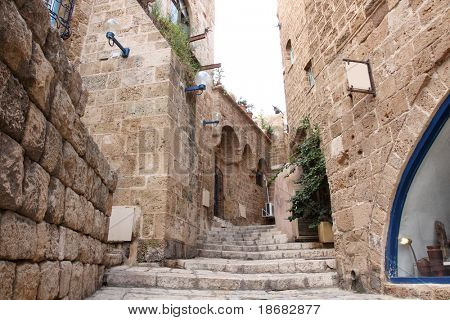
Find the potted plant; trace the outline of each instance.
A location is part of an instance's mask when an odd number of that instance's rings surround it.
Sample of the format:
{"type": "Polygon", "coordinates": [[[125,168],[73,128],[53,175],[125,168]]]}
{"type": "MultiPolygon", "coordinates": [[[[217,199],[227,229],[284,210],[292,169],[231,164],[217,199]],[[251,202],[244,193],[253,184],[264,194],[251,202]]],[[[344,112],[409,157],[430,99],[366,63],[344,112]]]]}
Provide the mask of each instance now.
{"type": "Polygon", "coordinates": [[[314,228],[318,227],[319,241],[323,243],[334,243],[332,230],[331,207],[330,195],[327,176],[326,175],[325,159],[320,147],[320,137],[318,125],[312,126],[308,117],[305,117],[302,121],[300,128],[305,131],[305,138],[295,149],[291,163],[302,168],[303,172],[296,182],[300,187],[295,193],[291,200],[292,204],[290,221],[301,218],[311,221],[309,228],[314,228]]]}

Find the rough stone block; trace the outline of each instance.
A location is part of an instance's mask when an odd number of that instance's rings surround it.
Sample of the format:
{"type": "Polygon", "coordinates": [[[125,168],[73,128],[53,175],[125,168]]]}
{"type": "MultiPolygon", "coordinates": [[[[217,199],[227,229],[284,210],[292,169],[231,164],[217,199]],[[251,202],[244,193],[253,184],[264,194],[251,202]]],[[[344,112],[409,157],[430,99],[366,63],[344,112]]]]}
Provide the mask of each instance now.
{"type": "Polygon", "coordinates": [[[24,152],[20,145],[8,136],[0,132],[0,208],[5,209],[18,210],[21,206],[23,197],[22,196],[22,183],[24,174],[23,161],[23,154],[24,152]]]}
{"type": "Polygon", "coordinates": [[[63,298],[67,296],[69,292],[70,286],[70,282],[72,274],[72,263],[69,261],[64,261],[60,262],[60,275],[59,292],[58,296],[59,298],[63,298]]]}
{"type": "Polygon", "coordinates": [[[50,26],[49,12],[43,1],[37,0],[31,0],[29,1],[24,1],[24,4],[22,6],[18,6],[20,14],[24,19],[32,32],[34,40],[39,43],[40,46],[44,46],[50,26]]]}
{"type": "Polygon", "coordinates": [[[59,249],[59,260],[68,260],[72,261],[77,259],[79,251],[79,234],[73,230],[60,226],[59,229],[60,234],[59,249]]]}
{"type": "Polygon", "coordinates": [[[105,183],[110,191],[113,192],[114,192],[117,186],[118,180],[118,175],[116,171],[112,170],[110,170],[105,182],[105,183]]]}
{"type": "Polygon", "coordinates": [[[80,75],[73,65],[70,65],[65,71],[64,87],[68,93],[74,106],[77,106],[79,102],[81,96],[82,90],[82,80],[80,75]]]}
{"type": "Polygon", "coordinates": [[[84,219],[82,222],[82,232],[88,235],[92,235],[94,221],[95,209],[92,203],[88,201],[83,197],[81,197],[81,198],[83,205],[82,209],[85,213],[83,215],[84,219]]]}
{"type": "Polygon", "coordinates": [[[33,104],[31,104],[27,117],[23,139],[21,143],[22,147],[25,149],[27,156],[38,163],[40,159],[44,150],[45,139],[46,133],[46,120],[44,116],[40,110],[33,104]]]}
{"type": "Polygon", "coordinates": [[[59,262],[52,262],[48,261],[40,264],[40,273],[41,273],[39,286],[38,288],[37,299],[44,300],[51,300],[57,298],[59,292],[60,272],[60,267],[59,262]]]}
{"type": "Polygon", "coordinates": [[[57,129],[49,122],[47,122],[46,129],[46,134],[44,148],[42,156],[40,162],[41,166],[48,172],[52,174],[59,170],[58,166],[62,164],[63,146],[63,141],[61,136],[57,129]]]}
{"type": "Polygon", "coordinates": [[[93,229],[92,236],[97,239],[101,241],[104,233],[106,220],[104,219],[106,218],[102,212],[98,210],[95,210],[94,219],[93,229]]]}
{"type": "Polygon", "coordinates": [[[16,7],[12,1],[0,1],[0,55],[2,59],[9,67],[17,77],[25,73],[31,57],[32,49],[32,33],[27,27],[26,23],[19,13],[16,7]]]}
{"type": "Polygon", "coordinates": [[[96,290],[96,285],[97,279],[96,281],[97,273],[97,266],[95,265],[91,265],[87,264],[89,265],[84,265],[83,274],[83,298],[88,297],[93,294],[96,290]]]}
{"type": "Polygon", "coordinates": [[[40,47],[37,43],[33,43],[33,47],[31,61],[26,75],[24,79],[24,85],[28,93],[30,98],[42,111],[46,115],[48,115],[50,106],[49,104],[51,89],[53,83],[52,81],[55,75],[52,65],[46,59],[40,47]]]}
{"type": "Polygon", "coordinates": [[[75,157],[76,161],[76,167],[72,186],[73,190],[77,192],[77,193],[81,195],[85,195],[86,194],[87,186],[88,165],[87,164],[83,159],[77,156],[75,157]]]}
{"type": "Polygon", "coordinates": [[[63,146],[63,158],[62,163],[63,167],[62,168],[63,172],[61,175],[62,181],[66,186],[71,187],[73,186],[74,180],[77,175],[77,170],[78,166],[77,165],[79,161],[78,156],[76,152],[70,143],[66,141],[63,146]]]}
{"type": "Polygon", "coordinates": [[[58,225],[61,224],[62,220],[64,216],[65,200],[65,188],[63,184],[57,179],[53,177],[51,177],[49,188],[48,200],[47,211],[45,216],[45,220],[50,223],[58,225]]]}
{"type": "Polygon", "coordinates": [[[0,89],[0,131],[4,132],[17,141],[20,142],[23,136],[25,125],[26,114],[29,108],[29,99],[27,94],[22,86],[17,79],[10,74],[8,69],[0,60],[0,74],[2,74],[2,78],[9,78],[0,89]]]}
{"type": "Polygon", "coordinates": [[[91,200],[93,193],[94,186],[95,180],[94,180],[96,175],[95,171],[89,166],[88,167],[88,171],[86,185],[86,190],[85,195],[88,200],[91,200]]]}
{"type": "Polygon", "coordinates": [[[65,200],[65,209],[64,216],[63,225],[74,230],[79,231],[81,230],[82,222],[82,203],[80,199],[80,196],[71,189],[66,187],[65,200]]]}
{"type": "Polygon", "coordinates": [[[58,30],[54,29],[50,29],[49,33],[48,33],[45,45],[43,49],[45,56],[50,63],[51,63],[54,70],[59,81],[63,82],[65,77],[65,71],[68,69],[69,65],[65,52],[64,42],[61,38],[58,30]]]}
{"type": "Polygon", "coordinates": [[[38,264],[23,263],[25,264],[18,264],[16,267],[16,276],[15,280],[14,289],[13,300],[32,300],[36,299],[39,285],[40,281],[40,270],[38,264]]]}
{"type": "Polygon", "coordinates": [[[91,136],[88,136],[86,143],[86,160],[90,166],[91,167],[95,170],[97,171],[99,158],[101,153],[99,148],[91,136]]]}
{"type": "Polygon", "coordinates": [[[25,176],[23,184],[23,202],[21,210],[22,214],[38,222],[43,221],[47,208],[48,188],[50,180],[49,174],[38,164],[29,160],[24,161],[25,176]]]}
{"type": "Polygon", "coordinates": [[[87,263],[92,263],[94,257],[94,253],[95,253],[90,246],[91,242],[89,237],[84,235],[79,235],[79,254],[78,258],[80,262],[87,263]]]}
{"type": "Polygon", "coordinates": [[[15,278],[15,263],[10,262],[6,261],[0,261],[0,300],[3,300],[12,299],[13,293],[13,286],[15,278]]]}
{"type": "Polygon", "coordinates": [[[95,251],[94,258],[94,263],[97,264],[101,264],[103,260],[107,249],[106,244],[104,244],[97,240],[93,239],[94,253],[95,251]]]}
{"type": "Polygon", "coordinates": [[[78,119],[78,115],[74,122],[74,126],[73,128],[71,137],[69,141],[72,143],[74,148],[80,156],[84,156],[86,151],[86,145],[88,133],[86,128],[79,118],[78,119]]]}
{"type": "Polygon", "coordinates": [[[88,102],[89,94],[88,90],[83,85],[82,90],[78,104],[75,107],[76,112],[80,117],[84,116],[87,103],[88,102]]]}
{"type": "Polygon", "coordinates": [[[59,254],[59,242],[60,238],[58,226],[53,224],[49,224],[45,222],[40,222],[42,223],[37,224],[37,247],[35,261],[52,260],[58,260],[59,254]]]}
{"type": "Polygon", "coordinates": [[[36,226],[35,222],[14,213],[15,212],[7,211],[0,216],[0,259],[15,260],[25,259],[30,260],[35,256],[37,245],[37,239],[36,226]]]}
{"type": "Polygon", "coordinates": [[[82,299],[83,289],[82,283],[83,279],[83,265],[81,262],[77,262],[72,265],[72,271],[70,284],[69,295],[69,299],[74,300],[78,300],[82,299]]]}
{"type": "Polygon", "coordinates": [[[53,124],[58,130],[62,137],[69,141],[72,141],[72,133],[77,116],[69,96],[66,91],[62,88],[60,84],[57,84],[55,90],[53,101],[50,112],[50,120],[53,124]]]}
{"type": "Polygon", "coordinates": [[[69,294],[70,284],[70,280],[72,277],[72,262],[68,261],[61,261],[60,264],[60,268],[59,287],[59,291],[58,298],[63,298],[69,294]]]}

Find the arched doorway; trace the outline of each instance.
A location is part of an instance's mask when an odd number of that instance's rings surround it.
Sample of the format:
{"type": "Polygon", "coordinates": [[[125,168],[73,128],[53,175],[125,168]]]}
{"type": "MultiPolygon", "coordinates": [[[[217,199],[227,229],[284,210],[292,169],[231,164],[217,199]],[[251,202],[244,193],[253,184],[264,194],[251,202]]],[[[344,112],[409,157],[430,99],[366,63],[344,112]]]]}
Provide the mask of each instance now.
{"type": "Polygon", "coordinates": [[[215,168],[214,185],[214,216],[224,219],[224,187],[223,174],[221,170],[216,166],[215,168]]]}
{"type": "Polygon", "coordinates": [[[448,162],[450,158],[450,124],[448,120],[450,112],[450,97],[447,98],[439,109],[417,145],[403,172],[396,194],[391,213],[386,252],[386,273],[390,281],[396,283],[450,283],[450,249],[449,245],[450,231],[450,167],[448,162]]]}

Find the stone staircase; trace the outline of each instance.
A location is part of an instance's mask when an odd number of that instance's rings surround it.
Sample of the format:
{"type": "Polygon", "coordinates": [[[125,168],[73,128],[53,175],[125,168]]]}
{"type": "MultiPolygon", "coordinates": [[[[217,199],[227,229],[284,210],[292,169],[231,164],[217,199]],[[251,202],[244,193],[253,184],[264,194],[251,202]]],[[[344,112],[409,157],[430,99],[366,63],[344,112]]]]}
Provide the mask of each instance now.
{"type": "Polygon", "coordinates": [[[105,283],[107,287],[168,289],[185,290],[223,290],[227,291],[240,290],[261,290],[266,292],[304,289],[331,288],[337,286],[337,275],[335,270],[334,249],[325,248],[319,243],[288,243],[288,238],[273,226],[251,226],[243,227],[229,226],[223,228],[213,227],[199,243],[198,258],[187,260],[174,260],[166,262],[165,267],[142,264],[134,267],[122,266],[112,268],[105,274],[105,283]]]}

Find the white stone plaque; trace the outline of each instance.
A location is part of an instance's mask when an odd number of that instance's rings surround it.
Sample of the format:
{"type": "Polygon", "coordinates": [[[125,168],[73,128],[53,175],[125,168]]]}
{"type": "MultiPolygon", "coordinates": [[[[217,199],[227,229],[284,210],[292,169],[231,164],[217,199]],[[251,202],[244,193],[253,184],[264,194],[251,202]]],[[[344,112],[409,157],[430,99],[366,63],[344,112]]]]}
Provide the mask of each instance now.
{"type": "Polygon", "coordinates": [[[131,241],[132,237],[133,223],[134,225],[135,207],[117,206],[113,206],[110,221],[108,236],[108,241],[114,242],[119,241],[131,241]]]}
{"type": "Polygon", "coordinates": [[[370,93],[374,93],[374,90],[372,82],[370,66],[368,62],[361,62],[349,60],[344,60],[344,62],[347,78],[349,91],[362,92],[370,93]]]}
{"type": "Polygon", "coordinates": [[[202,205],[205,207],[209,208],[210,206],[210,192],[208,190],[204,189],[203,188],[202,199],[202,205]]]}
{"type": "Polygon", "coordinates": [[[240,204],[239,205],[239,209],[240,217],[246,218],[246,207],[244,205],[240,204]]]}

